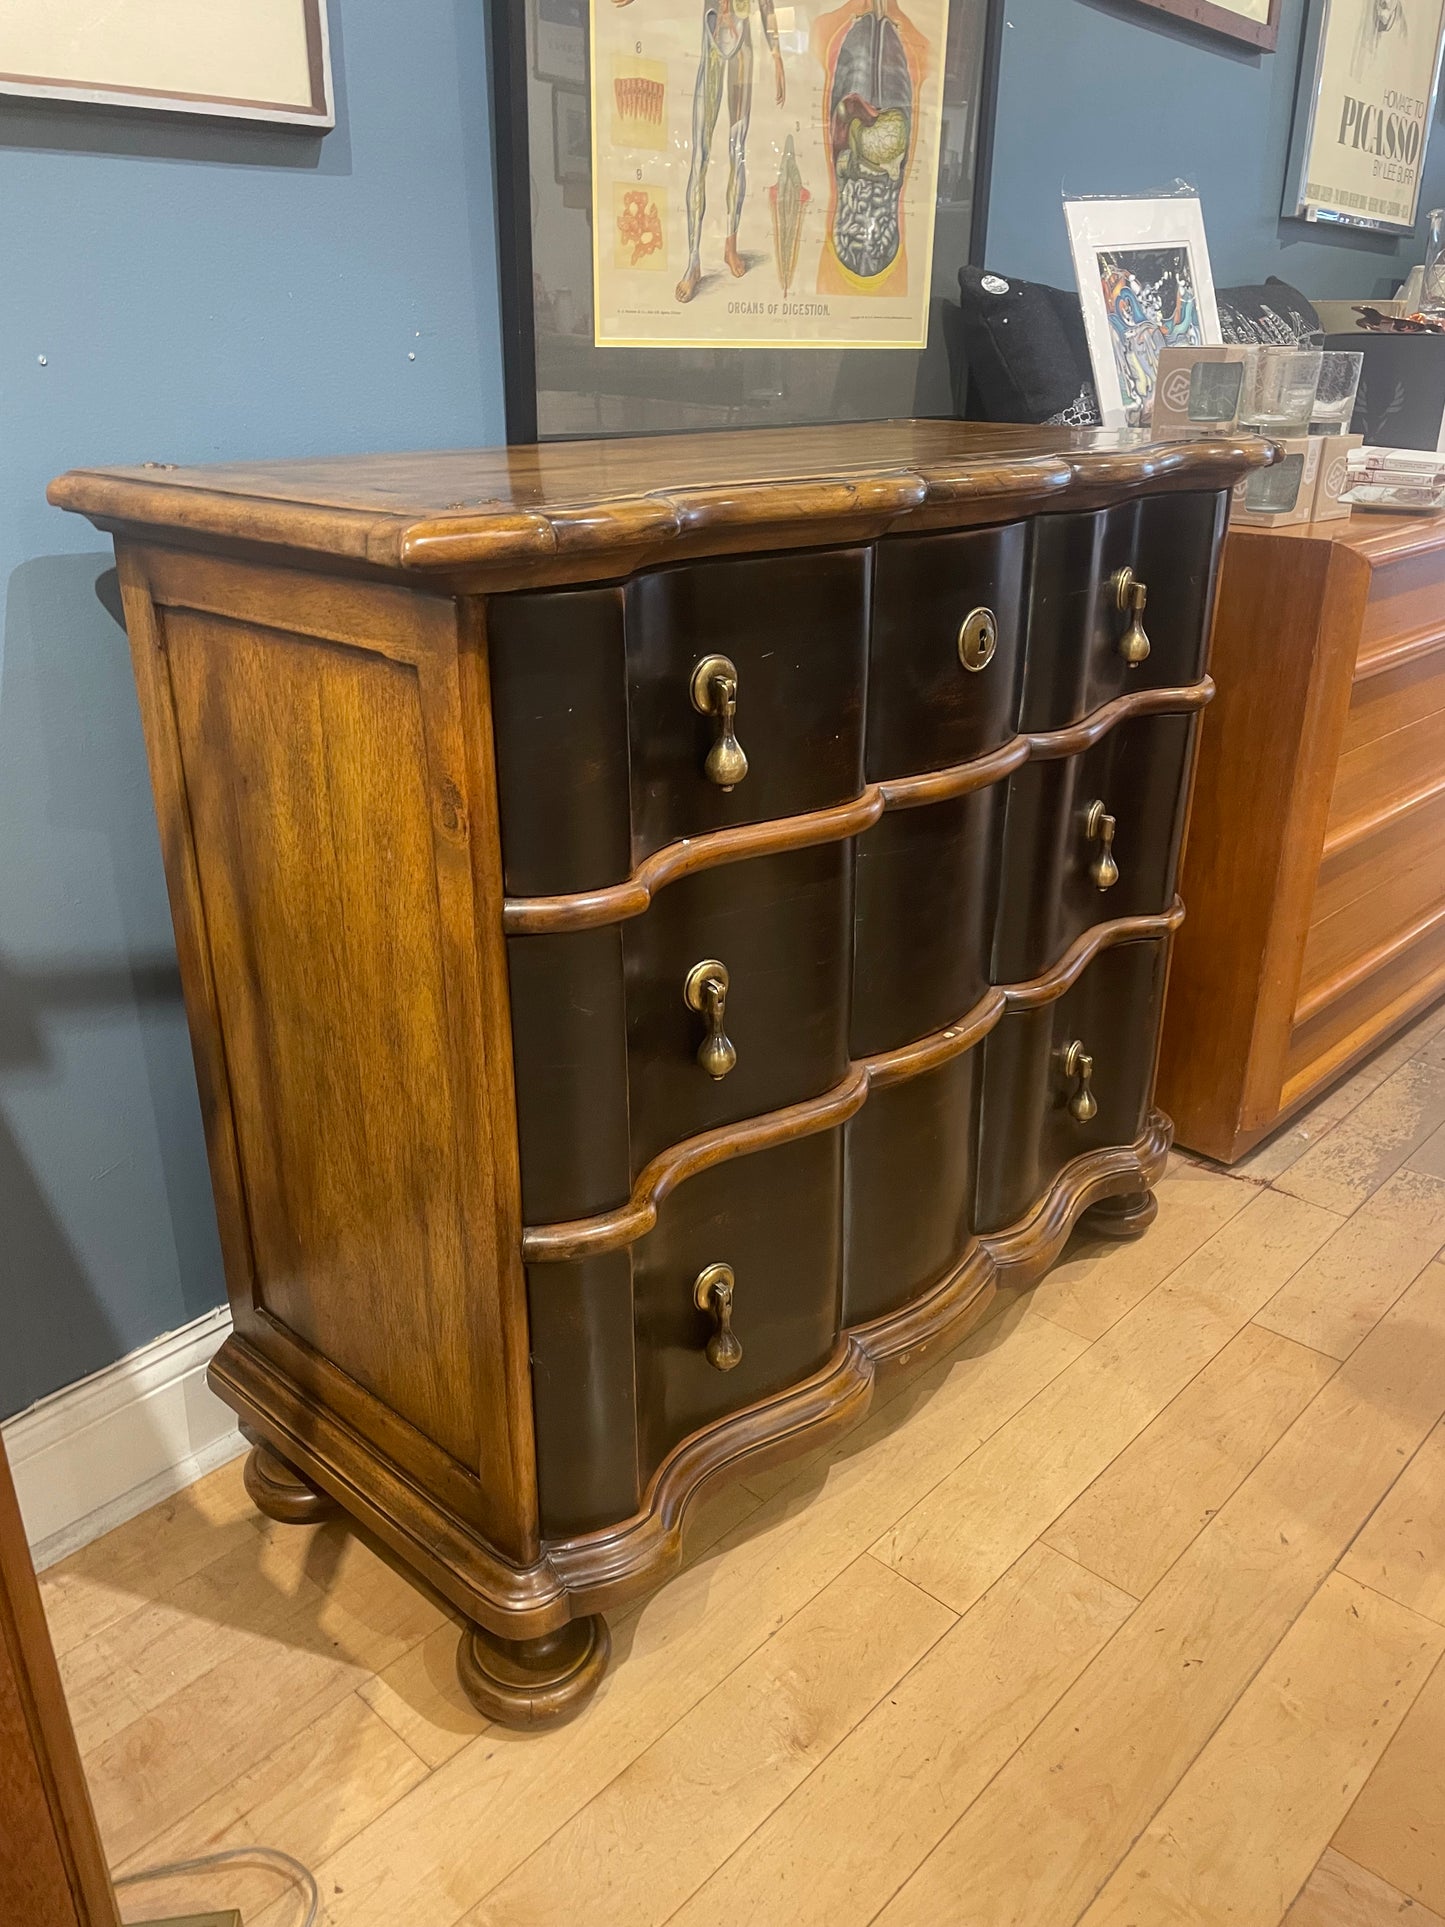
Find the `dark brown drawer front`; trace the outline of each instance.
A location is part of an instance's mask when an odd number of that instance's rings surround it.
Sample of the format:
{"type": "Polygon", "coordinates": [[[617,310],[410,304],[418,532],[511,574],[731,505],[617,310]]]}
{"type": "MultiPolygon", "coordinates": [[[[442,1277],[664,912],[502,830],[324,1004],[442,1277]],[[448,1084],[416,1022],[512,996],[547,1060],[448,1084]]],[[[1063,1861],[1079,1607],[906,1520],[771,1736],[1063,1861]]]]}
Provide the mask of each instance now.
{"type": "Polygon", "coordinates": [[[527,1275],[534,1414],[542,1534],[549,1539],[592,1530],[629,1517],[639,1504],[631,1253],[627,1248],[582,1261],[529,1265],[527,1275]]]}
{"type": "Polygon", "coordinates": [[[655,572],[634,581],[627,590],[628,698],[631,720],[633,861],[672,841],[724,826],[795,815],[852,798],[862,787],[863,717],[872,551],[857,549],[710,561],[655,572]],[[748,759],[747,775],[729,792],[708,780],[704,767],[718,732],[713,718],[695,711],[689,692],[695,666],[709,655],[725,655],[737,669],[736,735],[748,759]]]}
{"type": "Polygon", "coordinates": [[[643,917],[601,931],[512,938],[509,947],[524,1218],[533,1225],[581,1216],[622,1203],[641,1169],[661,1151],[701,1132],[820,1094],[841,1081],[848,1067],[847,1029],[852,925],[852,844],[842,841],[705,871],[664,888],[643,917]],[[685,1000],[685,984],[694,965],[716,961],[729,972],[722,1028],[736,1053],[735,1067],[716,1080],[697,1062],[707,1023],[685,1000]]]}
{"type": "Polygon", "coordinates": [[[836,1129],[714,1167],[678,1187],[660,1207],[657,1228],[633,1248],[637,1405],[642,1483],[679,1440],[712,1421],[797,1382],[822,1367],[833,1350],[839,1323],[842,1197],[842,1133],[836,1129]],[[735,1369],[720,1372],[709,1361],[705,1349],[716,1324],[695,1304],[695,1281],[713,1264],[728,1264],[736,1277],[733,1330],[743,1350],[735,1369]]]}
{"type": "Polygon", "coordinates": [[[846,1126],[844,1324],[850,1327],[880,1317],[920,1296],[957,1266],[970,1242],[975,1158],[977,1090],[981,1051],[976,1048],[935,1069],[900,1084],[872,1092],[860,1113],[846,1126]]]}
{"type": "Polygon", "coordinates": [[[889,1050],[945,1027],[971,1010],[988,986],[1005,790],[997,784],[971,794],[921,808],[890,810],[857,841],[856,906],[851,1052],[855,1059],[889,1050]]]}
{"type": "MultiPolygon", "coordinates": [[[[1022,657],[1024,579],[1028,540],[1026,523],[996,529],[888,539],[876,551],[868,696],[866,765],[870,781],[943,767],[969,759],[1008,740],[1016,732],[1022,657]],[[961,654],[961,629],[975,610],[987,610],[994,624],[990,652],[980,668],[967,667],[961,654]]],[[[981,652],[972,646],[967,653],[976,661],[981,652]]]]}
{"type": "Polygon", "coordinates": [[[980,1232],[999,1231],[1020,1219],[1039,1201],[1065,1166],[1079,1155],[1104,1147],[1133,1144],[1141,1134],[1148,1108],[1164,984],[1166,945],[1163,938],[1119,945],[1096,956],[1075,985],[1059,999],[1036,1010],[1010,1012],[983,1043],[976,1226],[980,1232]],[[1094,1061],[1090,1086],[1098,1109],[1091,1119],[1081,1122],[1069,1109],[1080,1081],[1065,1074],[1064,1057],[1070,1042],[1078,1042],[1094,1061]]]}
{"type": "Polygon", "coordinates": [[[627,1026],[634,1174],[663,1149],[708,1128],[760,1114],[830,1089],[846,1074],[849,948],[852,920],[852,849],[846,841],[732,865],[686,879],[662,891],[647,915],[624,928],[628,1012],[627,1026]],[[716,1081],[696,1061],[707,1027],[685,1002],[684,983],[693,966],[710,958],[722,962],[730,973],[723,1027],[736,1052],[736,1067],[716,1081]]]}
{"type": "Polygon", "coordinates": [[[1224,531],[1228,497],[1211,493],[1162,495],[1087,514],[1047,515],[1037,519],[1033,542],[1030,609],[1022,705],[1022,728],[1030,733],[1064,727],[1129,690],[1188,685],[1202,674],[1212,604],[1214,559],[1224,531]],[[1151,645],[1148,658],[1132,669],[1119,651],[1129,617],[1119,608],[1113,583],[1119,569],[1132,568],[1148,589],[1142,620],[1151,645]]]}
{"type": "Polygon", "coordinates": [[[1030,763],[1008,780],[1002,880],[992,974],[998,984],[1022,983],[1043,973],[1093,924],[1120,917],[1164,913],[1173,900],[1197,714],[1144,717],[1123,723],[1079,756],[1030,763]],[[1111,853],[1118,879],[1101,889],[1107,837],[1096,813],[1094,835],[1090,835],[1090,816],[1095,803],[1115,822],[1111,853]]]}
{"type": "Polygon", "coordinates": [[[616,586],[496,596],[485,604],[505,889],[509,896],[552,895],[597,888],[625,879],[632,869],[624,590],[616,586]]]}
{"type": "Polygon", "coordinates": [[[487,610],[505,883],[509,896],[549,895],[591,889],[621,880],[652,851],[682,838],[719,828],[795,815],[852,799],[863,786],[864,703],[872,550],[854,549],[704,561],[642,574],[626,585],[515,594],[490,599],[487,610]],[[737,672],[736,736],[747,758],[747,774],[729,790],[709,780],[704,770],[719,730],[714,717],[693,707],[693,671],[708,656],[725,656],[737,672]]]}

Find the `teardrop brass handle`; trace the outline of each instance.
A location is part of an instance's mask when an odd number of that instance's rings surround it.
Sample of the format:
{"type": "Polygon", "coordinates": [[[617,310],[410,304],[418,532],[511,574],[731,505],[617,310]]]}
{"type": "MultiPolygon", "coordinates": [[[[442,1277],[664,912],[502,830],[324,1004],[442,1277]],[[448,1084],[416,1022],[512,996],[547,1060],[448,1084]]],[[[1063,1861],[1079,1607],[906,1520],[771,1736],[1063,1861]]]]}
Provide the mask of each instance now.
{"type": "Polygon", "coordinates": [[[1112,579],[1117,609],[1129,615],[1128,625],[1118,644],[1119,653],[1131,669],[1140,665],[1150,656],[1151,645],[1142,623],[1142,616],[1147,603],[1148,588],[1131,567],[1125,566],[1116,572],[1112,579]]]}
{"type": "Polygon", "coordinates": [[[1119,870],[1113,854],[1113,844],[1117,826],[1115,817],[1108,813],[1102,799],[1089,804],[1086,821],[1086,835],[1089,841],[1098,845],[1097,853],[1089,868],[1089,875],[1098,889],[1103,892],[1113,887],[1119,879],[1119,870]]]}
{"type": "Polygon", "coordinates": [[[688,1007],[705,1018],[706,1032],[696,1054],[699,1065],[713,1079],[722,1080],[737,1064],[737,1050],[725,1032],[726,1002],[731,979],[726,966],[716,959],[708,959],[693,965],[684,983],[684,999],[688,1007]]]}
{"type": "Polygon", "coordinates": [[[699,1273],[694,1285],[694,1299],[698,1308],[714,1318],[717,1327],[707,1341],[706,1354],[709,1363],[720,1372],[732,1371],[743,1357],[742,1347],[732,1328],[735,1286],[735,1277],[731,1266],[717,1262],[699,1273]]]}
{"type": "Polygon", "coordinates": [[[690,687],[692,705],[701,714],[714,716],[717,723],[717,736],[705,760],[704,772],[708,780],[728,792],[748,774],[748,759],[737,739],[735,725],[738,690],[738,675],[734,663],[724,655],[710,655],[701,660],[694,669],[690,687]]]}
{"type": "Polygon", "coordinates": [[[1081,1041],[1075,1039],[1066,1046],[1063,1055],[1063,1067],[1065,1078],[1071,1082],[1077,1081],[1077,1086],[1068,1102],[1069,1113],[1078,1122],[1087,1123],[1096,1116],[1098,1108],[1091,1086],[1094,1064],[1092,1057],[1086,1052],[1081,1041]]]}

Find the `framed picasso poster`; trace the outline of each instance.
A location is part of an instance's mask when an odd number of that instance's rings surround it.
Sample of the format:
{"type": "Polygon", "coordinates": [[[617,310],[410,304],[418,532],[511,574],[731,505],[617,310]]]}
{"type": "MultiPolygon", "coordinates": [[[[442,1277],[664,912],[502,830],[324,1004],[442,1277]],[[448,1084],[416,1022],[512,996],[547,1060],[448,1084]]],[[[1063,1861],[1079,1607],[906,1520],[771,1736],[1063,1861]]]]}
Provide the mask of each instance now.
{"type": "Polygon", "coordinates": [[[517,440],[955,412],[956,362],[948,335],[960,266],[979,258],[1002,0],[495,0],[492,16],[510,439],[517,440]],[[581,100],[558,101],[558,45],[581,47],[586,71],[581,100]],[[576,141],[565,149],[554,128],[586,108],[586,189],[576,141]]]}
{"type": "Polygon", "coordinates": [[[1434,120],[1445,22],[1445,0],[1311,0],[1302,44],[1300,79],[1282,212],[1287,216],[1400,233],[1412,231],[1417,220],[1425,154],[1434,120]]]}

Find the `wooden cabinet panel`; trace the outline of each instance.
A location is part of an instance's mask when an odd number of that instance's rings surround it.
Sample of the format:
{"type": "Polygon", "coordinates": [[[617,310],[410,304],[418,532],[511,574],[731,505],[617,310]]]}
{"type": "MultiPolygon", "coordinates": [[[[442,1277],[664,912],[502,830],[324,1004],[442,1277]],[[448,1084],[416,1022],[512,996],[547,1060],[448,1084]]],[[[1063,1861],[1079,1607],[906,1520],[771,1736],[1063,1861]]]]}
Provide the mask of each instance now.
{"type": "Polygon", "coordinates": [[[1191,714],[1155,716],[1124,722],[1079,756],[1032,762],[1009,778],[1000,899],[992,971],[996,983],[1019,983],[1043,973],[1083,933],[1100,919],[1165,913],[1173,900],[1186,803],[1184,777],[1190,763],[1198,718],[1191,714]],[[1118,874],[1102,886],[1097,872],[1107,842],[1097,822],[1091,835],[1091,813],[1098,804],[1114,824],[1108,855],[1118,874]]]}
{"type": "Polygon", "coordinates": [[[171,609],[164,636],[242,1161],[248,1173],[254,1302],[242,1308],[254,1328],[260,1314],[286,1328],[463,1464],[476,1466],[480,1445],[474,1345],[475,1282],[457,1197],[467,1192],[447,1007],[458,991],[447,979],[438,844],[455,835],[460,796],[433,782],[418,670],[375,654],[171,609]],[[378,1295],[379,1276],[411,1284],[378,1295]]]}
{"type": "Polygon", "coordinates": [[[863,782],[863,712],[872,555],[866,548],[788,557],[735,557],[664,569],[633,579],[626,596],[631,744],[632,848],[634,863],[668,842],[718,828],[819,809],[857,794],[863,782]],[[747,775],[730,791],[708,780],[703,770],[718,733],[716,720],[695,710],[689,693],[696,665],[714,653],[727,657],[737,668],[737,735],[748,760],[747,775]]]}
{"type": "Polygon", "coordinates": [[[1298,1014],[1354,965],[1414,925],[1435,906],[1445,903],[1445,793],[1444,789],[1421,806],[1410,808],[1369,834],[1325,855],[1301,972],[1298,1014]]]}
{"type": "Polygon", "coordinates": [[[970,1242],[976,1158],[978,1075],[982,1054],[977,1047],[909,1081],[871,1093],[867,1105],[846,1128],[846,1148],[843,1322],[850,1326],[866,1323],[915,1300],[961,1261],[970,1242]]]}
{"type": "MultiPolygon", "coordinates": [[[[1388,669],[1356,676],[1341,746],[1342,757],[1349,755],[1396,733],[1424,716],[1445,709],[1445,636],[1438,645],[1413,651],[1388,669]]],[[[1442,590],[1442,617],[1445,617],[1445,590],[1442,590]]]]}
{"type": "Polygon", "coordinates": [[[927,806],[886,812],[877,825],[857,840],[851,1052],[855,1059],[892,1049],[967,1015],[989,983],[989,958],[997,897],[1004,798],[1003,785],[994,784],[967,795],[927,806]]]}
{"type": "Polygon", "coordinates": [[[1197,680],[1202,668],[1212,607],[1216,560],[1227,511],[1226,499],[1215,495],[1176,495],[1147,499],[1090,514],[1041,516],[1036,523],[1031,571],[1029,628],[1022,705],[1022,726],[1027,732],[1060,728],[1131,689],[1182,686],[1197,680]],[[1128,567],[1144,582],[1149,597],[1142,617],[1151,643],[1148,659],[1131,669],[1119,651],[1129,618],[1120,608],[1113,588],[1118,571],[1128,567]],[[1084,648],[1060,646],[1062,637],[1084,637],[1084,648]]]}
{"type": "Polygon", "coordinates": [[[871,780],[958,763],[1005,742],[1016,731],[1023,659],[1024,585],[1029,526],[1019,522],[1004,528],[898,539],[881,545],[875,566],[868,693],[867,774],[871,780]],[[987,609],[996,629],[991,654],[981,667],[969,668],[961,658],[962,628],[970,613],[987,609]]]}
{"type": "Polygon", "coordinates": [[[637,1347],[638,1451],[643,1484],[677,1442],[707,1423],[805,1379],[825,1364],[833,1349],[840,1322],[842,1211],[842,1133],[832,1130],[717,1165],[678,1187],[659,1210],[657,1228],[632,1248],[637,1347]],[[717,1322],[695,1303],[694,1282],[715,1263],[730,1266],[736,1281],[732,1326],[742,1354],[733,1368],[720,1371],[706,1355],[717,1322]]]}
{"type": "MultiPolygon", "coordinates": [[[[1360,656],[1363,661],[1397,646],[1402,638],[1440,632],[1445,626],[1445,551],[1435,544],[1411,542],[1408,551],[1394,560],[1386,553],[1374,568],[1371,590],[1361,625],[1360,656]]],[[[1360,531],[1368,538],[1377,523],[1360,531]]],[[[1379,531],[1382,542],[1389,540],[1386,530],[1379,531]]]]}
{"type": "Polygon", "coordinates": [[[1096,957],[1073,987],[1057,1000],[1007,1015],[984,1043],[976,1220],[979,1231],[994,1231],[1013,1222],[1045,1191],[1068,1162],[1101,1145],[1132,1141],[1142,1128],[1154,1069],[1153,1041],[1163,1000],[1166,945],[1156,942],[1122,944],[1096,957]],[[1093,1063],[1088,1085],[1096,1110],[1084,1117],[1071,1110],[1085,1080],[1069,1071],[1065,1053],[1076,1042],[1093,1063]]]}
{"type": "Polygon", "coordinates": [[[1445,770],[1445,708],[1430,710],[1387,735],[1363,742],[1340,756],[1334,780],[1326,832],[1327,841],[1343,829],[1379,814],[1393,803],[1429,788],[1445,770]]]}

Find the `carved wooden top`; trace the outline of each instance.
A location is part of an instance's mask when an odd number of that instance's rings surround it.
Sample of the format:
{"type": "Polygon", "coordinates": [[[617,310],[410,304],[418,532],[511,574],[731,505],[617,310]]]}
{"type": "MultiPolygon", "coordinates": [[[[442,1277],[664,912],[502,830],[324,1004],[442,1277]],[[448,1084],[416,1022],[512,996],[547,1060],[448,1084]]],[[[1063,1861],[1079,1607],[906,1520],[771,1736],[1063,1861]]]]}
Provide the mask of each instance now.
{"type": "Polygon", "coordinates": [[[49,499],[110,529],[218,546],[246,545],[324,555],[384,570],[482,578],[486,585],[596,577],[684,554],[871,538],[890,529],[962,526],[1063,506],[1092,506],[1146,490],[1222,488],[1274,458],[1273,445],[1255,438],[1155,441],[1142,431],[1072,430],[940,421],[903,421],[544,444],[536,446],[183,468],[164,464],[72,471],[50,485],[49,499]]]}

